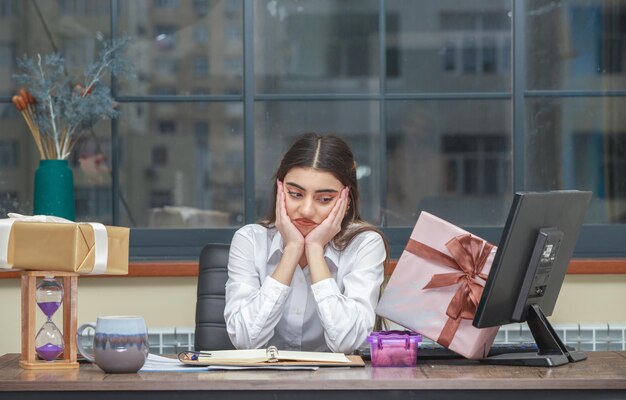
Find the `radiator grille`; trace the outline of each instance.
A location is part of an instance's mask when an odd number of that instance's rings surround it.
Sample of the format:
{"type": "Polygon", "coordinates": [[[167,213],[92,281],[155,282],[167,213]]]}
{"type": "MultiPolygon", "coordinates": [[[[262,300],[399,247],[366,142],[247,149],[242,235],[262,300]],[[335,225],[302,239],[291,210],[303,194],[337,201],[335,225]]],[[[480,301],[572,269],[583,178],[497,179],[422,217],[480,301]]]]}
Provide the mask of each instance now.
{"type": "MultiPolygon", "coordinates": [[[[588,351],[626,351],[626,322],[619,322],[617,323],[556,323],[552,325],[558,335],[565,344],[573,347],[577,350],[588,351]]],[[[494,342],[498,344],[516,344],[535,343],[527,323],[517,323],[503,326],[499,330],[494,342]]],[[[434,342],[424,337],[422,343],[430,345],[434,342]]],[[[392,323],[388,329],[404,329],[392,323]]]]}
{"type": "MultiPolygon", "coordinates": [[[[581,351],[626,351],[626,321],[617,323],[558,323],[552,325],[563,342],[581,351]]],[[[158,327],[149,329],[150,352],[156,354],[173,354],[187,350],[194,350],[194,327],[158,327]]],[[[526,323],[501,326],[494,343],[508,344],[529,343],[535,342],[526,323]]],[[[93,331],[86,330],[83,339],[84,346],[92,342],[93,331]]],[[[390,323],[389,329],[404,329],[399,326],[390,323]]],[[[432,344],[433,342],[423,337],[423,344],[432,344]]]]}

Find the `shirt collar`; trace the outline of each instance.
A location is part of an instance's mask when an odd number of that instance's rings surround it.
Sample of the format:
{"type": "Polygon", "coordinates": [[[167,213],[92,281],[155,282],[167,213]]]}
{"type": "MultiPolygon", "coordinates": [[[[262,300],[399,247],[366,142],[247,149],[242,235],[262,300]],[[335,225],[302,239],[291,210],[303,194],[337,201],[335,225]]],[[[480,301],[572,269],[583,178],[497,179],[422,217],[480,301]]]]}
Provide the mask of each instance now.
{"type": "MultiPolygon", "coordinates": [[[[278,252],[282,253],[284,248],[284,243],[282,237],[279,232],[275,229],[273,229],[274,233],[270,245],[266,262],[269,262],[272,257],[278,252]]],[[[340,251],[330,244],[325,247],[324,256],[330,262],[328,265],[330,269],[338,270],[339,262],[340,251]]]]}

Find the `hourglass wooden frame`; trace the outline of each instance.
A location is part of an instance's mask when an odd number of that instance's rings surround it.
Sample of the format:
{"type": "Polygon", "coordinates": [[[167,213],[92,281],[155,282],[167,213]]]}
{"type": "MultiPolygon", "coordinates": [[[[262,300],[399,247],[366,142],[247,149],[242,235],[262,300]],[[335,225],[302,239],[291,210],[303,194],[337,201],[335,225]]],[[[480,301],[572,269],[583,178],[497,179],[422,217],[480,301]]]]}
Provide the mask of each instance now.
{"type": "Polygon", "coordinates": [[[78,368],[76,340],[77,324],[77,290],[78,274],[58,271],[22,271],[21,278],[21,324],[22,328],[21,337],[21,351],[20,366],[25,369],[69,369],[78,368]],[[61,306],[63,310],[63,337],[65,344],[63,353],[61,357],[52,361],[38,360],[35,348],[35,341],[37,326],[36,316],[37,312],[36,292],[37,278],[43,278],[47,276],[52,276],[63,279],[63,298],[61,306]]]}

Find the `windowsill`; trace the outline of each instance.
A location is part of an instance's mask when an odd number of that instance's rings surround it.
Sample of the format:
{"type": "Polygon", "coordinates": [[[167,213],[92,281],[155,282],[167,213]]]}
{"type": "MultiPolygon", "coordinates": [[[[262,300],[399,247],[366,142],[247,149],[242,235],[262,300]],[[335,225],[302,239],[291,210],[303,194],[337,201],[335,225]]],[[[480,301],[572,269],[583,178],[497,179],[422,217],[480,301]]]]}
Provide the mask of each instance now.
{"type": "MultiPolygon", "coordinates": [[[[624,259],[577,259],[571,260],[566,274],[626,274],[626,258],[624,259]]],[[[385,270],[385,275],[390,275],[396,266],[397,260],[392,260],[385,270]]]]}
{"type": "MultiPolygon", "coordinates": [[[[128,275],[98,275],[94,276],[86,275],[82,275],[81,278],[152,277],[196,277],[198,274],[198,263],[193,261],[166,261],[164,262],[131,262],[129,265],[129,271],[128,275]]],[[[571,261],[568,269],[567,274],[626,274],[626,259],[576,259],[571,261]]],[[[13,272],[0,272],[0,279],[20,278],[20,271],[13,272]]],[[[391,275],[396,265],[397,260],[391,260],[385,270],[385,275],[391,275]]]]}

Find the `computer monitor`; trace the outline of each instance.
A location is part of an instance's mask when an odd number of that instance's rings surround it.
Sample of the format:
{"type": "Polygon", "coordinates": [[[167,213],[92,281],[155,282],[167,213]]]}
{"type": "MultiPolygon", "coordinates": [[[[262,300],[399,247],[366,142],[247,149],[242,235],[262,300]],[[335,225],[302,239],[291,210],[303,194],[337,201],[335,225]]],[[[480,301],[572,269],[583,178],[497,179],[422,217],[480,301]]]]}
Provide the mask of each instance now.
{"type": "Polygon", "coordinates": [[[538,348],[538,352],[506,354],[484,358],[482,362],[496,364],[544,366],[555,366],[586,359],[583,352],[569,351],[560,339],[546,317],[552,314],[591,197],[591,192],[568,190],[566,191],[530,192],[516,193],[499,244],[473,323],[478,328],[492,327],[517,322],[527,322],[538,348]]]}

